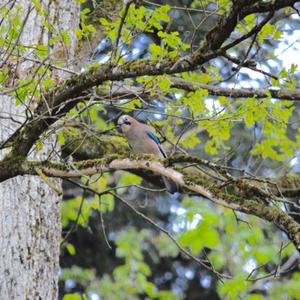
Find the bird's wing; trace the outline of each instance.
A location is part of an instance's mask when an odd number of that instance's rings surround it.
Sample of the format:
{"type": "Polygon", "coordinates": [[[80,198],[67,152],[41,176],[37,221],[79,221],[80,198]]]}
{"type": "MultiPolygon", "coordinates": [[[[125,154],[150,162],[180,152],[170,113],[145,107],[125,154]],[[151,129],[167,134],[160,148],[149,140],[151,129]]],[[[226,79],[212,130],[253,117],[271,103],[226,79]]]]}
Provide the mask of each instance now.
{"type": "Polygon", "coordinates": [[[152,131],[148,130],[147,129],[147,134],[157,145],[164,158],[168,157],[167,156],[163,148],[162,147],[159,139],[152,131]]]}

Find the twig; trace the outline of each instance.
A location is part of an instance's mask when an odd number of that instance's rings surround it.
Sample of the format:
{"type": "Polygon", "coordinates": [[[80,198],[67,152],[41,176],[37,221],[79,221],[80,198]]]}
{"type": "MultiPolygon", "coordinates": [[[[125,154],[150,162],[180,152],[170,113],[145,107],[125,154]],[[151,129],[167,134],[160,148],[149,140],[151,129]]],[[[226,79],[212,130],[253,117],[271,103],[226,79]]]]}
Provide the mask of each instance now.
{"type": "Polygon", "coordinates": [[[219,279],[222,283],[224,278],[228,279],[232,277],[220,273],[215,270],[210,262],[211,261],[205,260],[205,261],[200,259],[196,257],[187,250],[181,246],[173,235],[168,231],[159,225],[151,219],[139,211],[137,209],[124,199],[118,195],[110,192],[110,194],[117,198],[120,201],[132,210],[139,216],[153,226],[158,230],[162,232],[169,237],[171,241],[175,244],[180,251],[182,253],[188,257],[196,262],[203,267],[211,271],[217,277],[218,281],[219,279]]]}

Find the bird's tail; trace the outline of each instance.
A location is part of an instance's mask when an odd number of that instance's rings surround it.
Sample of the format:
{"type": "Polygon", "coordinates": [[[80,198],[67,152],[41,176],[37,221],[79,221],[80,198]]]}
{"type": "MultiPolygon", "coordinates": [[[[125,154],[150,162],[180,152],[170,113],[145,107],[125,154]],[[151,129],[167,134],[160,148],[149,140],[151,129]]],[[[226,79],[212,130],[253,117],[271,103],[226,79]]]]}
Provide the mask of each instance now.
{"type": "Polygon", "coordinates": [[[180,186],[175,182],[171,179],[166,177],[162,176],[162,178],[164,182],[166,188],[169,193],[173,194],[177,192],[180,192],[180,186]]]}

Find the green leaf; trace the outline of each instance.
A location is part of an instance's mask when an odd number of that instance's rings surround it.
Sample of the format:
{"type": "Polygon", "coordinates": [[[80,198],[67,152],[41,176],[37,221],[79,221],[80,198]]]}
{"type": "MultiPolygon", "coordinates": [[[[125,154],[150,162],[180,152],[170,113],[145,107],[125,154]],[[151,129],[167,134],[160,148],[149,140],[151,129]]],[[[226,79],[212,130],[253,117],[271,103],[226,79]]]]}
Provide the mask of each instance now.
{"type": "Polygon", "coordinates": [[[266,38],[280,39],[282,35],[282,33],[281,31],[277,31],[277,29],[275,25],[268,23],[262,28],[263,29],[259,32],[258,37],[258,41],[261,45],[263,43],[266,38]]]}
{"type": "Polygon", "coordinates": [[[178,255],[179,251],[178,247],[172,242],[171,242],[169,237],[162,233],[158,234],[160,235],[154,237],[154,244],[157,249],[159,253],[160,257],[175,257],[178,255]]]}
{"type": "Polygon", "coordinates": [[[41,61],[45,59],[46,59],[49,54],[49,49],[47,45],[44,45],[40,44],[36,46],[35,53],[37,56],[41,61]]]}
{"type": "Polygon", "coordinates": [[[101,209],[104,213],[105,212],[113,211],[115,206],[115,201],[113,195],[109,194],[105,194],[101,196],[101,209]]]}
{"type": "Polygon", "coordinates": [[[68,32],[60,32],[61,37],[66,46],[68,46],[69,48],[70,44],[70,36],[68,32]]]}
{"type": "MultiPolygon", "coordinates": [[[[128,172],[124,172],[124,173],[121,178],[118,182],[118,186],[126,186],[135,185],[139,185],[141,184],[143,179],[139,176],[136,175],[128,172]]],[[[120,189],[117,190],[120,191],[120,189]]]]}
{"type": "Polygon", "coordinates": [[[169,77],[170,76],[157,76],[158,83],[159,87],[162,91],[166,93],[169,92],[171,87],[172,83],[169,77]]]}
{"type": "Polygon", "coordinates": [[[201,226],[203,227],[201,231],[201,241],[204,246],[209,248],[213,248],[217,247],[220,243],[219,235],[217,231],[215,229],[209,228],[211,229],[204,227],[206,226],[201,226]]]}
{"type": "Polygon", "coordinates": [[[61,145],[65,145],[65,139],[63,131],[62,133],[61,131],[58,135],[58,143],[61,145]]]}
{"type": "Polygon", "coordinates": [[[63,298],[63,300],[82,300],[85,298],[82,298],[78,293],[75,293],[71,294],[65,294],[63,298]]]}
{"type": "Polygon", "coordinates": [[[40,140],[39,139],[36,143],[37,150],[40,151],[42,150],[44,146],[43,141],[40,140]]]}
{"type": "Polygon", "coordinates": [[[187,231],[181,235],[180,240],[183,246],[186,246],[190,248],[194,254],[199,254],[204,247],[214,248],[218,246],[220,243],[219,235],[217,231],[215,229],[207,227],[205,223],[203,223],[195,229],[187,231]]]}
{"type": "Polygon", "coordinates": [[[252,294],[246,297],[248,298],[245,299],[250,300],[264,300],[263,296],[259,294],[252,294]]]}
{"type": "Polygon", "coordinates": [[[71,256],[77,255],[76,254],[76,249],[73,244],[69,243],[67,243],[66,246],[66,248],[71,256]]]}
{"type": "Polygon", "coordinates": [[[245,280],[245,275],[242,274],[237,276],[234,279],[225,281],[224,283],[218,285],[218,290],[222,298],[228,298],[231,300],[236,300],[242,298],[243,298],[243,296],[247,291],[251,284],[245,280]]]}
{"type": "Polygon", "coordinates": [[[204,89],[198,89],[194,92],[192,92],[187,95],[187,96],[182,98],[182,101],[187,107],[191,113],[193,115],[197,116],[203,114],[204,114],[208,111],[207,110],[205,102],[206,98],[208,95],[208,91],[204,89]]]}
{"type": "Polygon", "coordinates": [[[191,131],[182,139],[181,140],[182,145],[187,149],[193,149],[202,142],[200,140],[197,136],[197,132],[193,131],[191,131]]]}

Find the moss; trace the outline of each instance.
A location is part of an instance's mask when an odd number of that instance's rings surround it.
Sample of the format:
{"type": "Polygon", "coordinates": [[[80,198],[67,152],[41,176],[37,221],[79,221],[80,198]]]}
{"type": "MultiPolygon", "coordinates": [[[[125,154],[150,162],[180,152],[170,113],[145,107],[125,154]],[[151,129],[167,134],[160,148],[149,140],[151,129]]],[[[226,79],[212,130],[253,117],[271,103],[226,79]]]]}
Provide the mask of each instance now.
{"type": "MultiPolygon", "coordinates": [[[[55,163],[48,161],[43,161],[41,164],[42,167],[46,169],[48,169],[52,168],[58,170],[63,171],[67,169],[67,165],[63,163],[55,163]]],[[[32,173],[35,173],[34,167],[35,169],[35,167],[36,166],[31,164],[30,166],[32,173]]]]}
{"type": "MultiPolygon", "coordinates": [[[[76,168],[79,170],[81,170],[89,168],[94,168],[100,165],[108,165],[114,160],[119,159],[123,159],[124,157],[124,156],[117,154],[111,154],[99,159],[93,159],[81,161],[76,163],[76,168]]],[[[64,169],[67,169],[67,166],[62,164],[64,169]]],[[[55,165],[56,167],[56,164],[55,165]]]]}
{"type": "Polygon", "coordinates": [[[127,157],[127,155],[123,156],[125,155],[115,154],[111,154],[109,155],[108,155],[102,159],[102,163],[109,165],[113,160],[119,159],[123,159],[127,157]]]}
{"type": "Polygon", "coordinates": [[[17,156],[12,155],[8,155],[1,161],[0,162],[0,182],[2,182],[10,178],[12,178],[18,175],[22,175],[24,173],[22,169],[22,163],[25,159],[25,157],[17,155],[17,156]]]}
{"type": "Polygon", "coordinates": [[[114,21],[119,14],[120,11],[123,5],[123,1],[121,0],[104,0],[95,7],[94,11],[89,14],[88,20],[88,24],[99,25],[99,19],[101,18],[105,18],[109,20],[110,21],[114,21]]]}
{"type": "Polygon", "coordinates": [[[87,160],[79,162],[77,162],[76,167],[79,169],[77,170],[81,170],[89,168],[93,168],[97,165],[103,164],[104,163],[104,159],[97,159],[93,160],[87,160]]]}
{"type": "Polygon", "coordinates": [[[202,174],[200,172],[194,175],[188,174],[184,172],[181,171],[182,175],[183,173],[183,178],[184,182],[188,185],[199,185],[204,187],[208,189],[209,190],[211,190],[211,185],[208,178],[204,174],[202,177],[202,174]]]}
{"type": "Polygon", "coordinates": [[[189,162],[188,159],[192,156],[186,155],[178,155],[174,156],[171,156],[166,159],[164,163],[165,166],[170,166],[176,163],[185,162],[189,162]]]}
{"type": "Polygon", "coordinates": [[[9,172],[15,173],[19,171],[21,163],[25,160],[25,157],[21,156],[8,156],[2,161],[1,162],[1,169],[5,169],[11,171],[9,172]]]}
{"type": "Polygon", "coordinates": [[[119,136],[103,134],[100,132],[95,136],[86,136],[86,133],[80,129],[73,127],[67,127],[64,131],[65,140],[65,144],[62,148],[64,155],[72,155],[74,158],[82,160],[83,159],[89,159],[100,158],[108,154],[117,154],[125,156],[129,156],[129,148],[126,142],[124,137],[119,137],[119,136]]]}
{"type": "Polygon", "coordinates": [[[282,178],[281,177],[279,184],[281,188],[291,189],[295,189],[299,188],[300,184],[300,176],[298,175],[288,175],[290,176],[286,176],[282,178]]]}
{"type": "Polygon", "coordinates": [[[74,127],[70,127],[66,126],[63,131],[64,136],[70,138],[75,138],[82,137],[82,133],[80,129],[74,127]]]}

